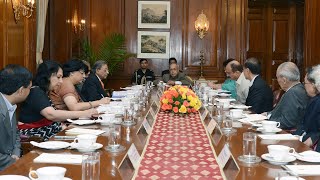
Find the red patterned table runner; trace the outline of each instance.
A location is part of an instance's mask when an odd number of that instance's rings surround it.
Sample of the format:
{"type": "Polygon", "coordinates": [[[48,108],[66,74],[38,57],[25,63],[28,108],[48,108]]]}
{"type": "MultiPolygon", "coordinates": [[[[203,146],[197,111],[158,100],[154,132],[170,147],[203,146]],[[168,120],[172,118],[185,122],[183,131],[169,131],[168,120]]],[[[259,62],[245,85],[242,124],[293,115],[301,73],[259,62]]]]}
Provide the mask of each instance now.
{"type": "Polygon", "coordinates": [[[136,179],[223,179],[220,169],[215,158],[214,153],[203,125],[200,119],[199,114],[183,116],[169,114],[163,112],[159,112],[150,138],[142,158],[140,166],[137,173],[136,179]]]}

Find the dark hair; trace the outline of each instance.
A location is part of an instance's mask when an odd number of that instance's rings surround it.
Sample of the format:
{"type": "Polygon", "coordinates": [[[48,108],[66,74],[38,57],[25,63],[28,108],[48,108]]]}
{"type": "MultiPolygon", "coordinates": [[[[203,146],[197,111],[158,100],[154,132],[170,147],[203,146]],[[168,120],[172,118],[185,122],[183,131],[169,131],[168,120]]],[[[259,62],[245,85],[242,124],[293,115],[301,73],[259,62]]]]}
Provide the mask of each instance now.
{"type": "Polygon", "coordinates": [[[226,60],[223,62],[223,67],[226,67],[230,62],[236,60],[232,58],[230,58],[226,60]]]}
{"type": "Polygon", "coordinates": [[[236,63],[232,63],[230,64],[231,68],[231,69],[233,73],[237,71],[242,72],[243,72],[243,66],[240,64],[236,63]]]}
{"type": "Polygon", "coordinates": [[[249,69],[250,70],[252,74],[257,75],[261,73],[261,65],[260,61],[256,58],[252,57],[252,58],[247,59],[244,65],[244,67],[249,69]]]}
{"type": "Polygon", "coordinates": [[[172,57],[170,58],[169,59],[169,66],[171,63],[171,61],[175,61],[176,65],[177,63],[177,62],[176,58],[172,57]]]}
{"type": "Polygon", "coordinates": [[[308,67],[307,69],[306,67],[306,72],[307,76],[306,76],[308,81],[315,84],[315,82],[316,82],[314,77],[312,76],[313,68],[314,67],[308,67]]]}
{"type": "Polygon", "coordinates": [[[68,77],[71,75],[69,74],[76,71],[83,70],[85,73],[85,68],[89,69],[88,68],[81,60],[75,59],[74,59],[67,61],[63,66],[63,77],[68,77]]]}
{"type": "Polygon", "coordinates": [[[100,61],[96,61],[92,68],[91,72],[95,74],[97,69],[101,69],[103,65],[107,65],[107,62],[102,60],[98,60],[100,61]]]}
{"type": "Polygon", "coordinates": [[[47,92],[49,87],[50,81],[50,77],[58,72],[59,69],[62,69],[61,65],[57,62],[52,60],[47,60],[45,61],[39,65],[36,75],[33,81],[33,85],[38,86],[44,91],[47,92]]]}
{"type": "Polygon", "coordinates": [[[148,60],[143,58],[144,59],[140,59],[140,64],[144,61],[148,62],[148,60]]]}
{"type": "Polygon", "coordinates": [[[8,65],[0,71],[0,92],[7,95],[11,95],[17,91],[18,89],[22,87],[27,88],[32,80],[32,74],[29,70],[22,66],[13,64],[10,64],[8,65]]]}

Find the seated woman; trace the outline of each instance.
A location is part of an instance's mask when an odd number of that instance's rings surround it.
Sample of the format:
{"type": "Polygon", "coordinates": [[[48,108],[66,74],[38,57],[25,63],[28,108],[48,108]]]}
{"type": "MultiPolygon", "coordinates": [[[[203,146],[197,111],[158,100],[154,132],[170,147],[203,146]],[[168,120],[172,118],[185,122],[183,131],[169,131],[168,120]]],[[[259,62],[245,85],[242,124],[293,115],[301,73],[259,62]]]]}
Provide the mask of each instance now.
{"type": "Polygon", "coordinates": [[[75,86],[83,81],[85,77],[85,70],[86,66],[81,60],[73,59],[66,62],[63,66],[63,81],[61,85],[56,89],[50,92],[50,96],[49,96],[56,108],[62,110],[69,110],[74,111],[85,110],[99,106],[101,104],[106,104],[110,102],[110,99],[106,97],[96,101],[82,102],[81,98],[76,90],[75,86]]]}
{"type": "Polygon", "coordinates": [[[317,141],[318,143],[320,132],[320,78],[320,65],[317,65],[307,70],[307,73],[304,79],[304,85],[308,95],[308,96],[312,97],[306,109],[305,113],[304,118],[301,123],[293,134],[302,136],[302,142],[303,142],[310,147],[314,147],[315,150],[319,152],[320,150],[320,145],[316,146],[317,141]]]}
{"type": "Polygon", "coordinates": [[[27,98],[22,104],[20,114],[20,121],[18,126],[21,135],[34,136],[38,136],[44,138],[44,140],[48,140],[52,136],[62,130],[61,121],[64,121],[69,118],[73,119],[83,117],[90,117],[94,114],[97,114],[97,110],[91,109],[84,111],[74,111],[56,110],[52,104],[48,96],[49,92],[61,85],[62,81],[63,72],[61,66],[55,61],[48,60],[40,64],[37,71],[36,75],[33,81],[33,85],[27,98]]]}

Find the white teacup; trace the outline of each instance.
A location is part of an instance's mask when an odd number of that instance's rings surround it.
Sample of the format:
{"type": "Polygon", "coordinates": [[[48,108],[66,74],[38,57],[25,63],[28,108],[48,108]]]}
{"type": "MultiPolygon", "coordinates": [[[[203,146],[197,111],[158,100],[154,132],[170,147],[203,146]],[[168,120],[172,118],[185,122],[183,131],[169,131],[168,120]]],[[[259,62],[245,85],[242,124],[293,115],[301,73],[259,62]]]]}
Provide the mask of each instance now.
{"type": "Polygon", "coordinates": [[[99,116],[101,117],[100,118],[104,121],[113,121],[115,118],[115,114],[103,114],[99,116]]]}
{"type": "Polygon", "coordinates": [[[284,159],[290,155],[291,154],[295,153],[295,149],[293,148],[287,147],[289,146],[279,145],[269,145],[267,146],[269,154],[274,160],[278,160],[280,161],[284,159]],[[290,152],[291,151],[293,152],[290,152]]]}
{"type": "Polygon", "coordinates": [[[175,81],[175,85],[182,85],[182,82],[180,81],[175,81]]]}
{"type": "Polygon", "coordinates": [[[96,135],[88,134],[80,134],[82,135],[78,135],[74,140],[74,143],[78,143],[78,147],[83,148],[88,148],[95,144],[97,139],[97,136],[96,135]]]}
{"type": "Polygon", "coordinates": [[[270,131],[272,131],[278,127],[280,127],[280,122],[272,121],[262,121],[262,125],[263,129],[267,132],[270,131]]]}
{"type": "Polygon", "coordinates": [[[36,170],[33,170],[29,172],[29,178],[32,180],[63,180],[66,172],[66,169],[62,167],[54,166],[46,166],[48,167],[43,167],[36,170]],[[33,175],[36,174],[38,178],[34,178],[33,175]]]}
{"type": "Polygon", "coordinates": [[[241,118],[243,114],[243,110],[241,109],[231,109],[230,112],[230,116],[234,118],[241,118]]]}

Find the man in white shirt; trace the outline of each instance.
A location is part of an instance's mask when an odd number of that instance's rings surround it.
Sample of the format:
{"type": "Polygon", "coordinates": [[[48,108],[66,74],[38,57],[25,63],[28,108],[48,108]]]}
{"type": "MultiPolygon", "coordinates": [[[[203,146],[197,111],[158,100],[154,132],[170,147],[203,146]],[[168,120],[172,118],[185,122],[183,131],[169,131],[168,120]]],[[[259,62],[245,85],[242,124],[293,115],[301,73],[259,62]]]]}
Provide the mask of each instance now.
{"type": "Polygon", "coordinates": [[[4,169],[19,159],[21,153],[20,146],[21,148],[20,139],[20,135],[18,130],[17,132],[17,124],[15,112],[17,106],[16,104],[21,102],[26,99],[30,92],[32,76],[31,72],[25,68],[21,66],[17,65],[8,65],[0,71],[0,171],[4,169]]]}
{"type": "Polygon", "coordinates": [[[250,81],[246,79],[243,73],[243,68],[241,64],[238,61],[234,60],[230,62],[226,65],[225,72],[231,79],[236,80],[236,84],[237,100],[242,103],[244,104],[248,95],[250,85],[250,81]]]}

